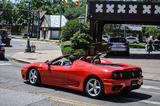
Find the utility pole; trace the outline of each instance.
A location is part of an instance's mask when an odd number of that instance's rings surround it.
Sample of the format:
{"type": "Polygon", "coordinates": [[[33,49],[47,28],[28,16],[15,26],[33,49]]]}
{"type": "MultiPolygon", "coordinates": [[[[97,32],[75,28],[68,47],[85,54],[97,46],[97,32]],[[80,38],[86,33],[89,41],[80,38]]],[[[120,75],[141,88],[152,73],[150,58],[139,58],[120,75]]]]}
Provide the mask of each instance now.
{"type": "Polygon", "coordinates": [[[126,37],[126,26],[124,24],[124,37],[126,37]]]}
{"type": "Polygon", "coordinates": [[[59,42],[61,42],[60,36],[61,34],[61,29],[62,17],[62,2],[60,0],[60,22],[59,35],[59,42]]]}
{"type": "Polygon", "coordinates": [[[85,18],[85,22],[87,22],[88,12],[88,0],[86,0],[86,11],[85,18]]]}
{"type": "Polygon", "coordinates": [[[32,35],[33,38],[35,33],[34,32],[34,12],[32,12],[32,19],[31,17],[32,21],[32,33],[31,31],[32,35]]]}
{"type": "Polygon", "coordinates": [[[39,9],[37,13],[38,15],[38,20],[37,33],[37,39],[41,38],[40,37],[40,12],[39,9]]]}
{"type": "Polygon", "coordinates": [[[28,4],[28,17],[27,30],[27,43],[26,47],[25,52],[31,52],[30,41],[30,1],[28,4]]]}

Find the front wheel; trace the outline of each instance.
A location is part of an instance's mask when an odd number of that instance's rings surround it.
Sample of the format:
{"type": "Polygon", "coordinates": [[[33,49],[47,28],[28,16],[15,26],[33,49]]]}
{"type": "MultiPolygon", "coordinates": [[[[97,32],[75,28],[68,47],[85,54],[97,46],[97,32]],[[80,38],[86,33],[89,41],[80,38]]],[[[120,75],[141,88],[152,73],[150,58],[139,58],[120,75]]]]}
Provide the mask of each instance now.
{"type": "Polygon", "coordinates": [[[33,85],[39,85],[41,81],[40,80],[40,75],[38,70],[34,68],[32,68],[31,70],[30,68],[28,79],[29,79],[29,83],[33,85]]]}
{"type": "Polygon", "coordinates": [[[103,96],[104,96],[104,88],[102,83],[98,78],[94,77],[93,78],[89,78],[86,82],[85,87],[85,93],[90,97],[95,98],[99,98],[103,96]]]}

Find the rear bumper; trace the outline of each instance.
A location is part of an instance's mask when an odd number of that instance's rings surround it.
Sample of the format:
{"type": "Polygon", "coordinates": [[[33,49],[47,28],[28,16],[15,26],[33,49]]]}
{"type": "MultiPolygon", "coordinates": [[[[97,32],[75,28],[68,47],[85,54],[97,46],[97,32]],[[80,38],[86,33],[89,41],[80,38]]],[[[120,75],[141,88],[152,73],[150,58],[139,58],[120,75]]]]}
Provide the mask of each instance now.
{"type": "Polygon", "coordinates": [[[138,89],[143,83],[143,78],[135,78],[133,79],[129,79],[119,80],[105,79],[103,84],[104,86],[104,90],[105,94],[118,93],[122,91],[123,89],[128,88],[132,90],[134,89],[138,89]],[[134,83],[133,85],[133,82],[136,82],[136,84],[134,83]]]}
{"type": "Polygon", "coordinates": [[[125,52],[129,50],[126,48],[112,48],[111,47],[110,52],[125,52]]]}

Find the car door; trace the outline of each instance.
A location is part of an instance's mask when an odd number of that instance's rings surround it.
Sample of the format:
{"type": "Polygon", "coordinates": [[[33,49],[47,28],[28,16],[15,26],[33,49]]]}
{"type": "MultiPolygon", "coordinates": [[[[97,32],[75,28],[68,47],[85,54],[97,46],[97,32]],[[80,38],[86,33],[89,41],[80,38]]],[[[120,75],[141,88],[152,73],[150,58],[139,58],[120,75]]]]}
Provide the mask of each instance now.
{"type": "Polygon", "coordinates": [[[48,72],[49,79],[51,84],[61,86],[65,86],[67,83],[67,71],[68,73],[71,69],[71,66],[61,66],[63,65],[59,64],[63,62],[61,61],[68,60],[64,57],[61,58],[56,60],[51,64],[49,69],[48,72]]]}
{"type": "Polygon", "coordinates": [[[69,72],[71,68],[71,66],[50,66],[49,77],[50,75],[50,80],[51,80],[53,84],[60,85],[66,85],[67,83],[67,72],[69,72]]]}
{"type": "Polygon", "coordinates": [[[78,60],[76,61],[72,64],[72,65],[70,70],[66,70],[69,72],[66,72],[67,78],[68,76],[67,81],[67,85],[70,87],[79,87],[82,80],[83,80],[83,76],[85,75],[84,71],[81,69],[85,66],[83,65],[87,62],[85,62],[78,60]]]}

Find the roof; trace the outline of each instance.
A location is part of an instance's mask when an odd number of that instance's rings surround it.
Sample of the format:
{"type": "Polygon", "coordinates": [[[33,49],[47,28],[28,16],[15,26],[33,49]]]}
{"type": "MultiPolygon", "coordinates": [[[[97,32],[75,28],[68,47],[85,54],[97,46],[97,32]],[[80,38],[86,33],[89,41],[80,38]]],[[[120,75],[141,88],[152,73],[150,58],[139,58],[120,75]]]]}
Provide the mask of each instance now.
{"type": "MultiPolygon", "coordinates": [[[[60,15],[45,15],[45,18],[47,22],[49,27],[56,28],[60,27],[60,15]]],[[[68,20],[62,15],[61,27],[62,27],[66,24],[68,20]]]]}
{"type": "Polygon", "coordinates": [[[141,31],[142,29],[142,27],[152,27],[157,28],[159,26],[153,25],[143,25],[129,24],[122,24],[122,28],[123,30],[125,26],[129,28],[130,30],[135,31],[141,31]]]}
{"type": "Polygon", "coordinates": [[[43,11],[41,12],[40,13],[40,20],[47,12],[48,11],[43,11]]]}

